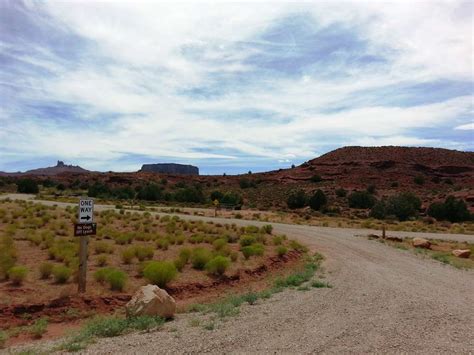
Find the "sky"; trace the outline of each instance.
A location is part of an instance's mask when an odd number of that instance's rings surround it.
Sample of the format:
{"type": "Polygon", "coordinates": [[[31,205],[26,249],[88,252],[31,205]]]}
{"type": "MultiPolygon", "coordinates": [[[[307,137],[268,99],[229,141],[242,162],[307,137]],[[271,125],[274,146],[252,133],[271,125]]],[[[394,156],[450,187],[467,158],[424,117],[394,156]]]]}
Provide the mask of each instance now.
{"type": "Polygon", "coordinates": [[[256,172],[298,165],[336,148],[355,145],[370,146],[393,145],[438,147],[474,151],[473,1],[366,1],[286,3],[282,2],[206,3],[167,3],[131,1],[36,1],[0,0],[0,171],[17,171],[55,165],[57,159],[92,170],[137,171],[143,163],[173,162],[197,165],[202,174],[256,172]]]}

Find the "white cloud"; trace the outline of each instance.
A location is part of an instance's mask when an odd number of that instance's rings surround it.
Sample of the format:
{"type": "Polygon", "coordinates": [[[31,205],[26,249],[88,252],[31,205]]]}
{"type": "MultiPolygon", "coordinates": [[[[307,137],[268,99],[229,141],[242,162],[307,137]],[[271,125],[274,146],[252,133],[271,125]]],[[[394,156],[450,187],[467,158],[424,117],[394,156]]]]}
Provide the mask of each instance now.
{"type": "Polygon", "coordinates": [[[468,123],[466,124],[460,125],[454,128],[456,130],[474,130],[474,123],[468,123]]]}

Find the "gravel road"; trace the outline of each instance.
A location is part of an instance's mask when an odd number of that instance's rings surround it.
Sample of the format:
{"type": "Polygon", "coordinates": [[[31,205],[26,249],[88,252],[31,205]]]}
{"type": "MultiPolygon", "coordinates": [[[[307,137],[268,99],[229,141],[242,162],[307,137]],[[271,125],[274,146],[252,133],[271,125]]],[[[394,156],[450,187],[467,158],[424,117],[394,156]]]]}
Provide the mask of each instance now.
{"type": "MultiPolygon", "coordinates": [[[[276,233],[284,233],[299,240],[326,256],[324,264],[326,279],[335,287],[328,289],[312,289],[308,291],[287,290],[255,305],[242,306],[240,315],[217,322],[214,330],[207,330],[200,326],[192,327],[189,322],[195,318],[207,323],[204,315],[180,314],[160,331],[145,333],[136,333],[121,337],[99,340],[85,351],[91,354],[211,353],[422,353],[430,354],[445,353],[474,353],[474,272],[456,269],[450,266],[372,241],[354,236],[369,231],[289,225],[273,223],[276,233]]],[[[473,236],[395,232],[390,232],[391,235],[412,236],[416,235],[430,238],[474,241],[473,236]]],[[[254,221],[216,219],[222,223],[261,224],[254,221]]],[[[183,216],[183,218],[208,219],[203,217],[183,216]]]]}

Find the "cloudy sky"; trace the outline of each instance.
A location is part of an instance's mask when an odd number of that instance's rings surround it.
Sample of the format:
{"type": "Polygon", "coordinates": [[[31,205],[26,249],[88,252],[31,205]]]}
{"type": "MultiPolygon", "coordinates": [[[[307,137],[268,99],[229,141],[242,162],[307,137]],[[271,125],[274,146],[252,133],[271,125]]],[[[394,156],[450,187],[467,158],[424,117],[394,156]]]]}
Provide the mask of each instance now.
{"type": "Polygon", "coordinates": [[[343,145],[392,145],[431,146],[474,151],[473,64],[473,5],[472,1],[320,2],[294,4],[276,3],[162,4],[146,2],[38,1],[0,0],[0,171],[14,171],[53,165],[58,159],[94,170],[134,171],[144,162],[178,162],[199,165],[203,174],[260,171],[298,164],[343,145]]]}

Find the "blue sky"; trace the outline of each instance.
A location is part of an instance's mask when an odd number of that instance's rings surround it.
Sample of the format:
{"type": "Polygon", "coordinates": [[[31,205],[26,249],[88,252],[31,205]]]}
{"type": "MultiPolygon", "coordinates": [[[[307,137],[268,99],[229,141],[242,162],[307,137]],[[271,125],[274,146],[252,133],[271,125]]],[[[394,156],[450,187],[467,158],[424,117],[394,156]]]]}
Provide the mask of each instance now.
{"type": "Polygon", "coordinates": [[[0,171],[15,171],[53,165],[57,159],[93,170],[135,171],[144,163],[161,162],[190,163],[199,166],[203,174],[234,173],[275,169],[301,163],[336,148],[347,145],[383,145],[433,146],[462,150],[474,150],[473,63],[473,5],[471,1],[420,2],[406,1],[380,2],[246,3],[213,3],[164,4],[153,2],[96,2],[88,1],[52,2],[0,0],[0,171]]]}

